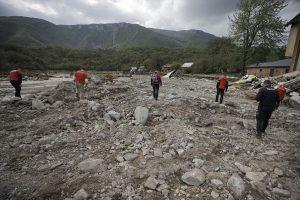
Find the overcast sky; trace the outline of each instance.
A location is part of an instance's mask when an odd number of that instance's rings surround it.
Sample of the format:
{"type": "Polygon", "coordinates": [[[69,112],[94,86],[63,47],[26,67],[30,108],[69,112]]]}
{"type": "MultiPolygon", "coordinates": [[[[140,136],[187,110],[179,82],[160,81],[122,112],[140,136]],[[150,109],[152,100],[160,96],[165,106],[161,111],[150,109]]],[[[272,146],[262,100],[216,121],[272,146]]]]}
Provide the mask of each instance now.
{"type": "MultiPolygon", "coordinates": [[[[78,24],[101,23],[110,23],[121,22],[136,23],[148,27],[176,30],[189,29],[198,29],[220,36],[224,36],[228,35],[229,29],[229,23],[228,16],[231,16],[234,11],[239,0],[0,0],[0,16],[23,16],[34,17],[44,19],[56,24],[78,24]]],[[[284,19],[289,20],[300,12],[300,0],[286,0],[290,4],[280,13],[284,19]]]]}

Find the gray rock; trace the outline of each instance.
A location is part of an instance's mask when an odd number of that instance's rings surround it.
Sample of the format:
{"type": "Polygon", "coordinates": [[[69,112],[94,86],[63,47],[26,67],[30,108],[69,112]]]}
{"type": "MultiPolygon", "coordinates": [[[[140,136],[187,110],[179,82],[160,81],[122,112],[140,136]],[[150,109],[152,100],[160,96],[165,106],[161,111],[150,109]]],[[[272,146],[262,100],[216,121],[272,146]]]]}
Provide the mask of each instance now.
{"type": "Polygon", "coordinates": [[[191,171],[187,172],[184,174],[183,174],[181,178],[183,182],[184,182],[189,185],[198,186],[202,185],[205,181],[206,179],[204,171],[200,169],[199,169],[196,168],[191,171]]]}
{"type": "Polygon", "coordinates": [[[227,183],[227,187],[231,190],[233,194],[236,199],[240,199],[244,193],[245,191],[245,184],[242,178],[236,173],[234,173],[229,179],[227,183]]]}
{"type": "Polygon", "coordinates": [[[201,168],[203,165],[205,161],[201,159],[197,158],[194,158],[192,162],[193,162],[195,167],[197,168],[201,168]]]}
{"type": "Polygon", "coordinates": [[[112,120],[116,121],[120,119],[121,118],[121,114],[115,111],[112,110],[108,112],[108,114],[112,120]]]}
{"type": "Polygon", "coordinates": [[[159,181],[152,177],[149,177],[144,184],[145,187],[150,189],[155,190],[157,186],[159,183],[159,181]]]}
{"type": "Polygon", "coordinates": [[[219,194],[217,192],[213,191],[212,190],[211,195],[213,198],[214,199],[218,198],[219,196],[219,194]]]}
{"type": "Polygon", "coordinates": [[[118,162],[123,162],[124,160],[123,156],[119,155],[118,156],[117,154],[116,159],[118,162]]]}
{"type": "Polygon", "coordinates": [[[265,152],[264,151],[263,155],[273,156],[278,154],[278,151],[274,150],[270,150],[265,152]]]}
{"type": "Polygon", "coordinates": [[[287,190],[276,188],[275,187],[272,191],[273,194],[283,197],[287,197],[287,198],[291,196],[290,192],[287,190]]]}
{"type": "Polygon", "coordinates": [[[155,148],[154,151],[154,156],[157,157],[162,157],[163,156],[162,149],[158,148],[155,148]]]}
{"type": "Polygon", "coordinates": [[[32,100],[32,109],[36,109],[39,110],[47,108],[46,107],[44,103],[40,100],[36,99],[32,100]]]}
{"type": "Polygon", "coordinates": [[[250,181],[257,182],[263,181],[267,175],[267,173],[265,172],[248,172],[247,171],[246,176],[250,181]]]}
{"type": "Polygon", "coordinates": [[[82,188],[83,189],[81,189],[74,194],[74,198],[77,200],[84,200],[88,199],[90,195],[82,188]]]}
{"type": "Polygon", "coordinates": [[[300,108],[300,96],[294,95],[295,96],[291,96],[289,100],[289,104],[293,107],[296,108],[300,108]]]}
{"type": "Polygon", "coordinates": [[[140,106],[136,107],[134,114],[135,120],[135,122],[138,124],[145,125],[148,119],[149,113],[149,112],[148,108],[140,106]]]}
{"type": "Polygon", "coordinates": [[[58,108],[60,107],[65,103],[63,101],[57,101],[52,105],[54,108],[58,108]]]}
{"type": "Polygon", "coordinates": [[[179,156],[183,154],[184,153],[184,149],[178,149],[176,150],[179,156]]]}
{"type": "Polygon", "coordinates": [[[212,179],[211,182],[214,186],[219,187],[223,185],[223,182],[221,180],[217,179],[212,179]]]}
{"type": "Polygon", "coordinates": [[[251,168],[241,164],[237,162],[234,163],[235,165],[241,172],[246,173],[251,171],[251,168]]]}
{"type": "Polygon", "coordinates": [[[274,171],[275,174],[279,176],[283,176],[283,174],[284,174],[282,170],[278,168],[275,168],[274,171]]]}
{"type": "Polygon", "coordinates": [[[137,154],[132,153],[128,153],[124,155],[124,159],[127,161],[132,161],[136,159],[139,155],[137,154]]]}
{"type": "Polygon", "coordinates": [[[88,171],[93,172],[97,171],[102,167],[103,161],[102,159],[98,159],[90,158],[88,159],[87,159],[83,161],[78,164],[78,168],[82,171],[88,171]]]}

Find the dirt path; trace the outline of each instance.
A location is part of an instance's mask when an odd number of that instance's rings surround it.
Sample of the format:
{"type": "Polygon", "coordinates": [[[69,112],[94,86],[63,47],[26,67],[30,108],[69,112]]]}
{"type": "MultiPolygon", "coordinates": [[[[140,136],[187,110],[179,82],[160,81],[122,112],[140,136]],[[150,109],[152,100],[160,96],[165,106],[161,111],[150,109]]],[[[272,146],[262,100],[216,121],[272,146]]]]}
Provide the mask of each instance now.
{"type": "MultiPolygon", "coordinates": [[[[69,198],[80,199],[80,195],[93,199],[232,199],[296,199],[300,196],[299,181],[300,112],[284,106],[273,113],[266,136],[261,140],[254,138],[256,102],[247,99],[241,90],[232,88],[226,93],[224,106],[213,102],[215,94],[215,81],[191,78],[181,79],[164,79],[158,101],[153,100],[149,77],[136,75],[133,79],[120,78],[111,83],[90,84],[86,89],[86,100],[77,102],[72,91],[72,84],[61,85],[57,90],[53,90],[54,82],[24,82],[24,93],[34,93],[35,97],[29,100],[1,102],[0,115],[0,162],[0,199],[62,199],[69,198]],[[137,106],[143,106],[149,109],[149,117],[146,126],[136,124],[134,112],[137,106]],[[200,186],[187,185],[182,175],[197,168],[204,176],[193,176],[190,180],[195,180],[200,186]],[[241,191],[241,197],[237,193],[238,187],[232,187],[227,183],[235,172],[243,182],[235,185],[245,188],[241,191]],[[41,102],[41,106],[32,108],[32,100],[41,102]],[[32,91],[31,85],[37,83],[38,91],[32,91]],[[49,92],[39,93],[45,90],[49,92]]],[[[7,93],[7,85],[1,85],[0,92],[2,98],[7,93]]]]}

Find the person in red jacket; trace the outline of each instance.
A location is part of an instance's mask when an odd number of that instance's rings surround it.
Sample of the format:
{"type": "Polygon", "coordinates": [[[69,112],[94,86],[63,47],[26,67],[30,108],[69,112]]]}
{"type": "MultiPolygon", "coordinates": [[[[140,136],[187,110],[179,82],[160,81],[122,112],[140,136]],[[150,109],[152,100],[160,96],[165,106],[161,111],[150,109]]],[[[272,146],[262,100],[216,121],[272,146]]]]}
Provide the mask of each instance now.
{"type": "Polygon", "coordinates": [[[89,79],[88,74],[82,69],[75,72],[74,76],[75,78],[74,82],[75,80],[76,92],[76,96],[78,100],[83,99],[84,97],[84,88],[86,81],[86,79],[89,79]]]}
{"type": "Polygon", "coordinates": [[[283,100],[286,94],[286,89],[283,85],[279,85],[277,89],[276,90],[277,93],[279,98],[279,99],[280,104],[283,100]]]}
{"type": "Polygon", "coordinates": [[[228,82],[226,77],[224,76],[220,76],[222,77],[219,77],[216,87],[217,91],[216,98],[215,102],[218,102],[219,98],[219,94],[220,96],[220,104],[222,104],[223,100],[224,92],[228,90],[228,82]]]}
{"type": "Polygon", "coordinates": [[[159,89],[159,88],[162,84],[160,73],[157,71],[156,71],[152,74],[151,79],[151,84],[153,88],[153,96],[156,101],[158,99],[159,89]]]}
{"type": "Polygon", "coordinates": [[[21,69],[19,68],[16,69],[11,71],[10,70],[9,77],[11,85],[15,88],[15,97],[20,97],[21,99],[21,92],[22,76],[21,69]]]}

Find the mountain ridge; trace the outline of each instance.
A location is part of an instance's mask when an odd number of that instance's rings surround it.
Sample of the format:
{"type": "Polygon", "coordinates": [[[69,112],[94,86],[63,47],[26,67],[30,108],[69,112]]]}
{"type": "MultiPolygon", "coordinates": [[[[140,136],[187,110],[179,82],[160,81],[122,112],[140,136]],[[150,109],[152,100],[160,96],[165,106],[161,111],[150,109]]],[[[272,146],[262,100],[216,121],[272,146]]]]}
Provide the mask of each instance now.
{"type": "Polygon", "coordinates": [[[213,35],[200,30],[184,30],[176,31],[160,29],[147,28],[137,24],[133,24],[125,22],[102,24],[94,24],[58,25],[42,19],[17,16],[0,16],[0,44],[8,44],[24,46],[36,48],[40,47],[55,46],[70,48],[99,48],[103,49],[128,46],[158,46],[170,48],[191,47],[203,47],[210,39],[217,38],[213,35]]]}

